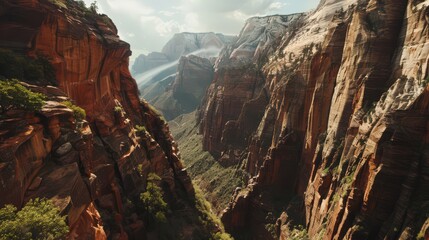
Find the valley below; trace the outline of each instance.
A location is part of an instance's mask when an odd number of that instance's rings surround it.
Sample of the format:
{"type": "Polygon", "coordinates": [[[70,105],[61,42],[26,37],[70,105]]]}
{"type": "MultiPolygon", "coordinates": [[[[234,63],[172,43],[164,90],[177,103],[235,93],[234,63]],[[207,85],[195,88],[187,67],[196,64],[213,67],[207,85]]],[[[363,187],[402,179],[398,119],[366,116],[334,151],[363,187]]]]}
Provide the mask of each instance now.
{"type": "Polygon", "coordinates": [[[23,231],[32,228],[29,239],[194,239],[280,240],[376,239],[429,240],[429,0],[321,0],[317,7],[309,12],[248,18],[238,36],[215,33],[176,33],[160,51],[138,56],[133,66],[129,66],[130,45],[119,38],[116,26],[107,15],[98,13],[94,4],[87,8],[82,1],[64,0],[5,0],[0,3],[0,239],[24,239],[23,231]],[[62,230],[42,236],[48,228],[31,222],[44,222],[30,214],[27,222],[20,224],[12,216],[24,212],[35,199],[47,200],[62,224],[62,230]]]}

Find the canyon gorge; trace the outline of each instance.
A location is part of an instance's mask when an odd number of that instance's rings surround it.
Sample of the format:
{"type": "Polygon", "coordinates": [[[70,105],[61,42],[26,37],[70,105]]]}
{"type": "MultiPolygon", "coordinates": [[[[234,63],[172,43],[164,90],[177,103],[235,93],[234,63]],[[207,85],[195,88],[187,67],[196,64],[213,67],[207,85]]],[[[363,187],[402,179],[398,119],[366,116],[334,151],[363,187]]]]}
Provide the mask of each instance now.
{"type": "Polygon", "coordinates": [[[9,75],[18,79],[25,88],[45,96],[43,108],[33,111],[16,108],[0,114],[0,208],[10,204],[20,209],[31,199],[48,198],[65,218],[68,228],[67,239],[351,239],[429,239],[429,0],[321,0],[316,9],[303,13],[248,18],[238,36],[209,33],[180,33],[173,36],[162,51],[139,56],[129,71],[130,45],[119,38],[117,28],[110,18],[73,0],[2,0],[0,6],[0,81],[6,81],[9,75]],[[161,191],[160,197],[168,207],[164,220],[153,224],[148,217],[149,207],[139,199],[155,184],[161,191]],[[46,59],[43,78],[32,78],[33,67],[18,76],[10,69],[27,59],[46,59]],[[47,69],[52,69],[53,78],[49,79],[47,69]],[[80,107],[87,115],[78,115],[80,107]]]}

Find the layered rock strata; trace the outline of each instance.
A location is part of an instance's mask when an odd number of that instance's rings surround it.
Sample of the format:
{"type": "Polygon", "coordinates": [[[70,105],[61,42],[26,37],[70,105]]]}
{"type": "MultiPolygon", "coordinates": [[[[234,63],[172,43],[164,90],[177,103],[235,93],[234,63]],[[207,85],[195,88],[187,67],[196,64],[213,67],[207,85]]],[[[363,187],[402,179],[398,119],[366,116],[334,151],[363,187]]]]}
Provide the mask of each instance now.
{"type": "Polygon", "coordinates": [[[227,229],[239,239],[268,239],[276,236],[282,239],[306,235],[311,239],[411,239],[428,236],[427,223],[429,209],[427,161],[428,91],[427,16],[429,1],[345,1],[327,0],[321,2],[316,10],[290,23],[289,27],[276,42],[263,48],[254,66],[237,69],[222,66],[232,63],[234,49],[225,49],[218,61],[214,79],[200,113],[204,148],[218,155],[240,150],[245,157],[238,164],[249,173],[250,179],[246,188],[236,192],[229,207],[224,213],[222,219],[227,229]],[[245,135],[230,134],[238,129],[245,135]]]}
{"type": "MultiPolygon", "coordinates": [[[[37,197],[51,199],[67,217],[70,230],[69,239],[140,239],[147,234],[146,223],[134,213],[135,207],[132,203],[145,188],[148,173],[153,172],[160,176],[165,198],[173,210],[197,213],[193,205],[194,191],[191,181],[180,161],[178,148],[171,135],[167,124],[149,104],[139,99],[137,86],[128,69],[129,45],[119,39],[116,27],[107,16],[98,14],[80,6],[75,1],[20,0],[16,1],[3,1],[0,6],[0,47],[11,49],[30,56],[43,55],[49,59],[55,70],[58,87],[26,85],[34,91],[44,93],[48,100],[41,111],[35,113],[12,111],[0,119],[0,180],[0,206],[11,203],[21,208],[29,199],[37,197]],[[86,110],[87,118],[82,121],[75,119],[73,111],[61,103],[69,100],[86,110]],[[136,125],[145,126],[144,130],[136,131],[136,125]]],[[[192,233],[192,229],[203,227],[198,225],[187,227],[184,237],[192,233]]]]}

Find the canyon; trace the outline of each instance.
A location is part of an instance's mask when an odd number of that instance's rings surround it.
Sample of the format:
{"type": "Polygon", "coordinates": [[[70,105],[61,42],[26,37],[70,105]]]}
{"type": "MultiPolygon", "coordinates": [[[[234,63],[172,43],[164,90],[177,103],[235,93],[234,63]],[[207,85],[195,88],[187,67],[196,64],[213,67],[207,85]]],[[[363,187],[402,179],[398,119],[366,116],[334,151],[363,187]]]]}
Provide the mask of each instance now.
{"type": "MultiPolygon", "coordinates": [[[[244,51],[235,45],[230,49],[224,49],[215,66],[215,77],[198,113],[204,149],[216,156],[226,157],[246,171],[248,178],[246,186],[234,192],[233,199],[221,216],[228,232],[238,239],[301,239],[293,237],[306,235],[310,239],[415,239],[428,239],[428,159],[427,150],[428,122],[427,53],[428,1],[347,1],[323,0],[313,12],[299,16],[289,16],[290,22],[285,32],[271,44],[265,39],[260,41],[255,51],[244,51]]],[[[249,28],[247,23],[241,34],[249,28]]]]}
{"type": "Polygon", "coordinates": [[[0,2],[0,47],[34,58],[46,55],[55,71],[56,86],[28,81],[22,83],[27,89],[47,95],[46,105],[38,112],[12,110],[0,118],[0,207],[10,203],[21,208],[30,198],[49,198],[67,218],[71,239],[230,239],[226,232],[238,239],[429,239],[429,0],[321,0],[317,8],[307,13],[248,18],[238,37],[229,38],[213,33],[202,35],[187,33],[176,34],[162,52],[140,57],[132,71],[143,73],[171,63],[166,74],[151,85],[139,86],[129,71],[130,46],[119,39],[116,27],[107,16],[83,9],[75,1],[27,0],[0,2]],[[156,173],[161,179],[158,183],[170,208],[167,224],[153,230],[139,213],[138,195],[147,188],[149,173],[156,173]],[[220,49],[218,58],[191,55],[211,44],[220,49]],[[80,121],[63,101],[70,101],[86,110],[86,119],[80,121]],[[194,45],[195,35],[207,40],[194,45]],[[213,211],[204,199],[211,201],[213,211]],[[221,223],[213,218],[218,213],[221,223]],[[140,97],[151,96],[147,101],[140,97]]]}
{"type": "Polygon", "coordinates": [[[30,199],[43,198],[50,199],[66,218],[70,230],[67,239],[152,239],[180,237],[186,239],[194,238],[207,239],[217,232],[222,233],[222,227],[214,222],[208,215],[209,209],[205,209],[195,192],[191,180],[181,162],[177,144],[172,137],[167,124],[157,111],[145,101],[140,99],[136,82],[128,71],[128,60],[131,53],[129,44],[119,39],[116,27],[106,15],[101,15],[74,1],[28,0],[2,1],[0,5],[0,47],[18,56],[38,57],[45,56],[53,67],[56,80],[55,86],[45,84],[26,79],[25,88],[46,95],[46,103],[40,111],[32,112],[17,109],[2,115],[0,121],[0,194],[0,205],[12,204],[20,208],[30,199]],[[164,198],[170,209],[167,215],[168,221],[151,228],[139,209],[139,194],[146,190],[148,173],[154,173],[162,179],[155,183],[161,187],[164,198]],[[72,109],[63,104],[69,100],[86,111],[86,119],[78,119],[72,109]]]}

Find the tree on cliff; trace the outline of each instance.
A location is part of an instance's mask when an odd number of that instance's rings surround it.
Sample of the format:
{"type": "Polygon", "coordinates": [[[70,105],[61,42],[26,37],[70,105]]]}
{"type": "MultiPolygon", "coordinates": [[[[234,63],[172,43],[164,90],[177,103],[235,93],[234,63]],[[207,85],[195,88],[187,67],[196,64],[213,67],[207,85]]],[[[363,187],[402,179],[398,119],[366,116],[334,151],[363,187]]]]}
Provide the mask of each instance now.
{"type": "Polygon", "coordinates": [[[65,217],[59,216],[59,209],[49,200],[37,198],[29,201],[19,212],[16,207],[12,205],[6,205],[4,208],[0,209],[0,240],[12,240],[47,239],[64,239],[68,231],[68,227],[65,221],[65,217]]]}
{"type": "Polygon", "coordinates": [[[149,173],[147,180],[147,187],[145,192],[141,193],[140,198],[143,203],[144,207],[146,211],[146,218],[151,222],[155,222],[159,223],[166,222],[166,214],[168,210],[168,204],[163,200],[162,189],[155,183],[161,180],[159,176],[153,173],[149,173]]]}
{"type": "Polygon", "coordinates": [[[49,60],[49,58],[43,55],[38,54],[36,58],[31,58],[25,55],[17,53],[7,49],[0,49],[0,76],[7,79],[11,79],[16,78],[26,82],[33,83],[37,83],[43,85],[49,84],[50,85],[57,85],[56,80],[55,71],[49,60]]]}
{"type": "Polygon", "coordinates": [[[89,9],[91,12],[95,14],[98,13],[98,8],[97,1],[95,1],[91,3],[89,9]]]}
{"type": "Polygon", "coordinates": [[[45,96],[40,93],[36,93],[31,91],[25,87],[17,80],[13,79],[14,80],[0,80],[0,114],[3,114],[12,109],[21,109],[31,111],[40,110],[44,104],[45,96]]]}

